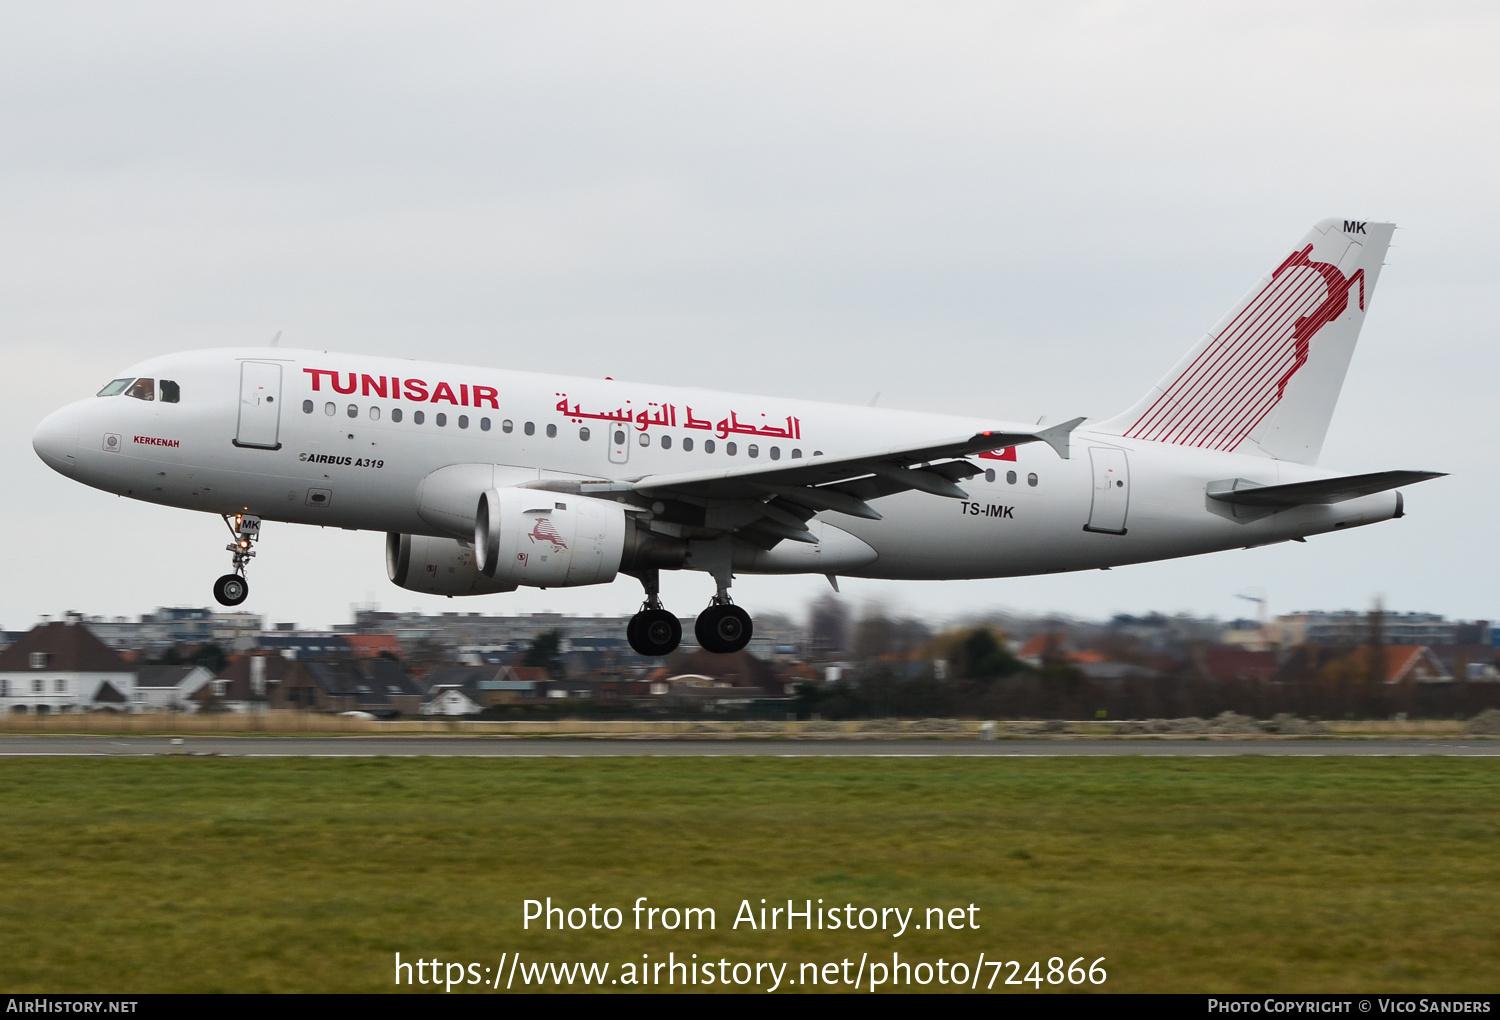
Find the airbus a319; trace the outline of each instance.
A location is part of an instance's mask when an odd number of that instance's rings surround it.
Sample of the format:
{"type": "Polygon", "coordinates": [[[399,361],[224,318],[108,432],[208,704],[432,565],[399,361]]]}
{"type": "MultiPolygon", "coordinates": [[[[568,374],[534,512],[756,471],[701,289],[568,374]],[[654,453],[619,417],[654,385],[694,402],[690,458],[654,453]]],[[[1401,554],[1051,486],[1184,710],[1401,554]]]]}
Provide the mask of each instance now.
{"type": "Polygon", "coordinates": [[[238,606],[249,594],[246,572],[264,520],[385,532],[388,577],[406,590],[453,596],[608,583],[624,572],[644,585],[644,603],[627,628],[630,644],[643,655],[662,656],[679,646],[682,626],[659,600],[660,570],[695,570],[713,579],[713,595],[696,620],[695,637],[708,651],[736,652],[752,637],[752,620],[729,594],[736,573],[802,573],[888,579],[981,578],[1103,568],[1291,540],[1401,517],[1403,486],[1437,476],[1420,470],[1342,476],[1315,466],[1394,227],[1368,221],[1324,220],[1276,260],[1274,268],[1153,388],[1125,412],[1103,421],[1072,420],[1046,428],[1013,422],[388,358],[276,348],[202,350],[154,358],[126,369],[97,393],[49,415],[34,431],[34,450],[56,472],[120,496],[222,515],[233,533],[230,570],[213,587],[219,603],[238,606]]]}

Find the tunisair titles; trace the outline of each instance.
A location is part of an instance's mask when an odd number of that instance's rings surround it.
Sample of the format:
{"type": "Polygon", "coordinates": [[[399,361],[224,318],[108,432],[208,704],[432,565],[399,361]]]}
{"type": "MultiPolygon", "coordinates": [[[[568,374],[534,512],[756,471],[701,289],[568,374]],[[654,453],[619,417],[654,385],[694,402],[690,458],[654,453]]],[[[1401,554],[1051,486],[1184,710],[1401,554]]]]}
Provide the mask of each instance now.
{"type": "MultiPolygon", "coordinates": [[[[711,431],[721,439],[733,434],[796,440],[803,439],[801,419],[794,416],[773,418],[764,413],[743,417],[733,408],[716,420],[713,412],[700,419],[691,406],[684,406],[680,421],[676,404],[651,402],[637,410],[628,399],[614,410],[592,411],[583,409],[577,401],[570,404],[566,393],[554,393],[558,399],[555,409],[576,423],[593,420],[629,425],[639,431],[646,431],[652,426],[711,431]]],[[[304,368],[303,372],[310,377],[313,392],[322,392],[325,377],[333,393],[428,403],[448,403],[456,407],[489,408],[499,410],[499,394],[496,387],[479,384],[439,382],[431,383],[421,378],[393,376],[304,368]]]]}

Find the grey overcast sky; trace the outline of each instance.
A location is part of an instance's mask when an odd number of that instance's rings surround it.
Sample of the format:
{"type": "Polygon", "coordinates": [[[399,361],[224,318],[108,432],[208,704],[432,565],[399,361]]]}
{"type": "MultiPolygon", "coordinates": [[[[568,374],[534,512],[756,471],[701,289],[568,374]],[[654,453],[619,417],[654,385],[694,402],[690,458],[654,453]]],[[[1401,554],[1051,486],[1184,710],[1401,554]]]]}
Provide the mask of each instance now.
{"type": "MultiPolygon", "coordinates": [[[[203,605],[228,560],[219,519],[117,499],[52,474],[29,447],[34,423],[139,359],[176,350],[264,342],[280,329],[289,345],[685,383],[837,401],[1035,419],[1110,415],[1138,397],[1318,218],[1391,219],[1400,225],[1321,462],[1348,471],[1419,467],[1453,474],[1409,490],[1407,519],[1297,544],[1101,572],[979,582],[845,582],[848,597],[938,618],[1002,608],[1092,616],[1154,610],[1236,616],[1254,609],[1234,594],[1262,587],[1275,611],[1369,606],[1499,619],[1496,285],[1500,8],[1488,3],[861,3],[8,4],[0,8],[0,337],[7,397],[0,405],[0,623],[14,629],[63,610],[134,615],[160,605],[203,605]]],[[[381,536],[268,524],[247,609],[304,625],[343,622],[356,601],[433,611],[629,613],[640,601],[637,583],[448,601],[402,592],[385,580],[381,536]]],[[[827,588],[822,578],[741,578],[735,594],[750,610],[796,612],[827,588]]],[[[668,606],[696,613],[711,592],[703,574],[668,581],[668,606]]]]}

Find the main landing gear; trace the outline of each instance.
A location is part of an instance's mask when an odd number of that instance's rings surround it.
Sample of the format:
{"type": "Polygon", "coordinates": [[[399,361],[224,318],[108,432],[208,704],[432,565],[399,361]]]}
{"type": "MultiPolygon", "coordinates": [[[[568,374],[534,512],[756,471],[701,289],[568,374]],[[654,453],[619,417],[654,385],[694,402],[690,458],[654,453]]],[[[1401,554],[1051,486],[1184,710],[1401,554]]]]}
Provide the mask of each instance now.
{"type": "Polygon", "coordinates": [[[234,539],[225,549],[233,554],[233,572],[219,577],[214,585],[214,596],[221,605],[233,607],[241,604],[248,598],[249,586],[245,576],[245,567],[256,554],[253,548],[254,542],[258,540],[261,521],[258,517],[241,514],[235,516],[232,523],[227,516],[223,518],[234,539]]]}
{"type": "Polygon", "coordinates": [[[662,607],[659,595],[659,570],[648,570],[637,575],[645,588],[646,597],[641,610],[632,617],[627,626],[627,638],[631,646],[638,654],[648,657],[661,657],[669,654],[680,645],[682,625],[675,615],[662,607]]]}
{"type": "MultiPolygon", "coordinates": [[[[660,657],[669,654],[679,646],[681,639],[681,624],[677,617],[662,607],[659,595],[659,571],[651,570],[636,574],[645,588],[646,596],[642,609],[631,618],[627,627],[627,638],[632,648],[639,654],[649,657],[660,657]]],[[[740,651],[747,645],[753,635],[753,624],[748,613],[729,600],[727,579],[720,579],[716,596],[711,603],[697,618],[694,630],[699,645],[707,651],[722,654],[740,651]]]]}

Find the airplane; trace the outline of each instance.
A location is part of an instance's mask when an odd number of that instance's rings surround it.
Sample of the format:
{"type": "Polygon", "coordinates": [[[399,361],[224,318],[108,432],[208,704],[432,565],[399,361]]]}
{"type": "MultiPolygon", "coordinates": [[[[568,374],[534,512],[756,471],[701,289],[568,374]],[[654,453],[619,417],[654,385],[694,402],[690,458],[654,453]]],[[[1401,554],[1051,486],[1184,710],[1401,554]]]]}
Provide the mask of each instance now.
{"type": "Polygon", "coordinates": [[[264,521],[386,532],[387,575],[400,588],[450,597],[608,583],[625,573],[642,583],[645,601],[626,627],[630,645],[643,656],[665,656],[681,643],[681,622],[660,602],[660,570],[708,573],[716,590],[693,627],[700,646],[721,654],[746,647],[754,622],[729,596],[735,574],[820,574],[836,578],[945,579],[1013,576],[1092,569],[1291,541],[1404,516],[1403,486],[1440,476],[1437,472],[1398,470],[1343,476],[1315,466],[1395,225],[1333,218],[1317,223],[1150,392],[1112,419],[1040,425],[648,384],[275,347],[201,350],[149,359],[39,423],[32,441],[39,458],[66,477],[121,496],[223,516],[233,536],[231,569],[213,587],[221,605],[240,605],[250,593],[245,573],[264,521]]]}

